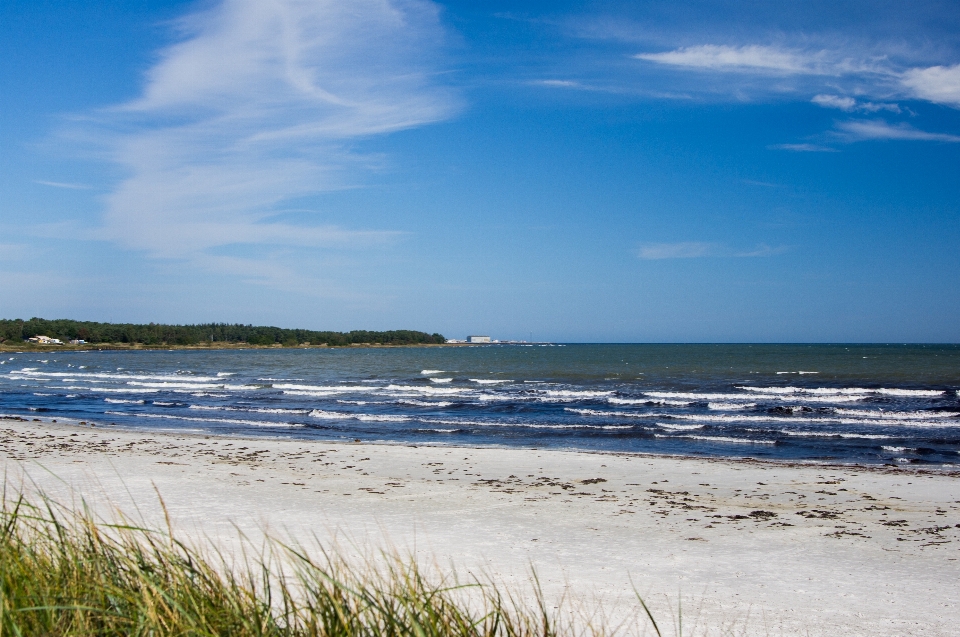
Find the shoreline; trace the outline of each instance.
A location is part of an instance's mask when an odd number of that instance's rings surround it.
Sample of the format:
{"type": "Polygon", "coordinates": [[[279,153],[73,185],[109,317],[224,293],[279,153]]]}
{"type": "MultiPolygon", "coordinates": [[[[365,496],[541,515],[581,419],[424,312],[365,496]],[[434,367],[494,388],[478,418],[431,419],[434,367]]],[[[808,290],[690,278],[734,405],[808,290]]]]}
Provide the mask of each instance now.
{"type": "Polygon", "coordinates": [[[953,465],[882,464],[850,463],[810,460],[785,460],[758,458],[750,456],[719,456],[619,451],[570,447],[513,446],[500,444],[477,444],[469,445],[439,442],[412,443],[386,440],[366,441],[361,442],[329,439],[285,436],[254,436],[238,434],[218,434],[172,429],[155,429],[122,425],[114,423],[107,424],[90,421],[79,421],[72,417],[32,416],[28,417],[14,414],[0,414],[0,427],[6,422],[39,423],[50,425],[59,425],[104,431],[120,431],[139,434],[175,435],[190,438],[237,440],[246,440],[252,442],[267,442],[273,440],[284,440],[308,443],[353,445],[358,444],[392,447],[459,449],[493,449],[528,451],[539,451],[653,459],[664,459],[743,464],[788,468],[820,468],[844,471],[851,470],[900,475],[907,474],[945,476],[960,479],[960,469],[953,465]]]}
{"type": "Polygon", "coordinates": [[[547,595],[597,600],[614,616],[631,609],[631,580],[665,620],[682,592],[684,608],[698,608],[700,634],[717,634],[723,626],[738,634],[805,633],[813,635],[949,635],[960,620],[960,607],[951,593],[960,572],[960,482],[955,475],[920,470],[776,463],[743,459],[717,459],[541,449],[374,444],[274,438],[268,439],[1,420],[0,452],[8,482],[19,475],[31,489],[41,489],[63,501],[81,496],[100,511],[140,509],[157,526],[164,524],[156,495],[161,494],[178,531],[229,544],[239,531],[255,538],[266,531],[360,551],[393,546],[436,564],[449,563],[466,572],[482,572],[522,586],[529,578],[528,565],[536,568],[547,595]]]}
{"type": "Polygon", "coordinates": [[[185,351],[196,350],[201,351],[224,350],[293,350],[324,349],[358,349],[375,348],[379,349],[453,347],[467,346],[472,347],[482,344],[456,343],[440,343],[394,344],[360,343],[345,345],[337,345],[317,344],[288,346],[279,344],[269,345],[258,345],[243,343],[211,342],[191,345],[160,344],[154,345],[139,343],[110,343],[75,345],[70,344],[48,345],[25,343],[14,346],[6,343],[0,343],[0,352],[28,353],[43,352],[110,351],[185,351]]]}

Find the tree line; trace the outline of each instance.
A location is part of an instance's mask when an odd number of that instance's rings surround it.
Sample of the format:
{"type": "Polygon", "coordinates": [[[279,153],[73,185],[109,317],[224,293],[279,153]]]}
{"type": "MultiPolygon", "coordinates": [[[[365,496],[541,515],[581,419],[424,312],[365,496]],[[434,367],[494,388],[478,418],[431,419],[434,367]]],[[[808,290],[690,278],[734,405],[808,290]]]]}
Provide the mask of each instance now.
{"type": "Polygon", "coordinates": [[[409,330],[372,331],[358,330],[348,332],[320,331],[236,324],[216,323],[190,325],[146,324],[122,324],[79,321],[65,319],[49,320],[35,317],[28,320],[16,319],[0,319],[0,342],[19,342],[41,335],[66,341],[79,339],[94,344],[118,343],[152,345],[195,345],[203,343],[245,343],[253,345],[274,345],[293,346],[306,343],[313,345],[343,346],[355,344],[409,345],[445,343],[445,338],[440,334],[409,330]]]}

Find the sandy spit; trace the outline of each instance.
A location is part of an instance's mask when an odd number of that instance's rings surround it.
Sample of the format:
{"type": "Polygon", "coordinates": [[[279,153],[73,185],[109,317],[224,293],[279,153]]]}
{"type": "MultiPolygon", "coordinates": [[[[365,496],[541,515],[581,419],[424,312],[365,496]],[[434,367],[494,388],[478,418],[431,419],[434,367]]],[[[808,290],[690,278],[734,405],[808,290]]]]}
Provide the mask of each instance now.
{"type": "Polygon", "coordinates": [[[614,621],[634,611],[632,586],[645,596],[666,624],[682,598],[685,634],[790,635],[955,635],[960,622],[960,478],[957,474],[559,451],[550,450],[384,445],[215,437],[0,419],[0,458],[8,485],[25,485],[70,503],[81,497],[108,515],[111,507],[141,514],[149,523],[163,526],[157,491],[163,496],[179,535],[208,538],[227,547],[241,531],[255,538],[263,533],[366,550],[387,547],[464,572],[481,573],[518,587],[527,583],[530,567],[535,568],[550,600],[562,596],[601,606],[614,621]]]}

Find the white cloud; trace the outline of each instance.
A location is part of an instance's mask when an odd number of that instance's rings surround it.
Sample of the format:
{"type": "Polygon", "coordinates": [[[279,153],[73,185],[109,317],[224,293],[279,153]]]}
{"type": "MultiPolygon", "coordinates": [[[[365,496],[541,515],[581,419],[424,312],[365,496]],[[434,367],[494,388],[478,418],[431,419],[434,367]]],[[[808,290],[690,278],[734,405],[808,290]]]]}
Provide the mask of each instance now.
{"type": "Polygon", "coordinates": [[[902,83],[915,97],[937,103],[960,108],[960,63],[952,66],[934,66],[927,68],[917,68],[908,70],[903,74],[902,83]]]}
{"type": "Polygon", "coordinates": [[[455,95],[434,81],[435,64],[444,35],[434,5],[424,0],[225,0],[213,8],[187,17],[181,23],[184,39],[162,51],[139,98],[102,112],[100,118],[111,159],[123,167],[128,175],[107,197],[102,237],[156,256],[189,258],[211,248],[231,244],[274,244],[311,247],[384,241],[396,233],[350,231],[329,225],[304,227],[272,220],[280,206],[289,200],[356,184],[357,175],[378,167],[381,159],[351,152],[348,144],[353,140],[427,124],[450,117],[459,105],[455,95]]]}
{"type": "Polygon", "coordinates": [[[899,105],[891,103],[859,102],[854,98],[847,96],[841,96],[825,94],[817,94],[811,100],[811,102],[825,108],[834,108],[849,112],[855,111],[876,112],[883,110],[898,113],[902,112],[899,105]]]}
{"type": "Polygon", "coordinates": [[[702,242],[678,242],[676,243],[668,243],[646,244],[640,247],[638,255],[641,259],[650,260],[654,260],[703,257],[711,255],[716,248],[715,244],[702,242]]]}
{"type": "Polygon", "coordinates": [[[786,143],[782,144],[778,144],[768,147],[771,149],[792,151],[795,152],[839,152],[837,149],[817,144],[805,143],[786,143]]]}
{"type": "Polygon", "coordinates": [[[533,82],[535,85],[552,87],[567,88],[579,88],[582,86],[579,82],[568,80],[544,79],[546,80],[538,80],[533,82]]]}
{"type": "Polygon", "coordinates": [[[93,189],[90,185],[81,184],[60,182],[41,180],[34,180],[34,183],[62,189],[85,190],[93,189]]]}
{"type": "Polygon", "coordinates": [[[806,51],[785,49],[773,46],[757,45],[732,46],[706,44],[681,48],[668,52],[636,54],[635,58],[667,65],[714,71],[750,73],[764,73],[780,75],[838,75],[855,71],[864,71],[868,69],[867,65],[852,62],[848,59],[835,59],[825,51],[806,51]]]}
{"type": "Polygon", "coordinates": [[[844,97],[833,95],[817,94],[811,100],[811,102],[820,106],[828,108],[835,108],[846,111],[853,111],[856,107],[856,100],[850,97],[844,97]]]}
{"type": "Polygon", "coordinates": [[[960,136],[940,133],[932,133],[920,130],[904,123],[893,125],[883,120],[851,120],[837,123],[838,135],[846,141],[883,140],[907,140],[953,142],[960,142],[960,136]]]}
{"type": "Polygon", "coordinates": [[[774,256],[786,252],[789,248],[785,246],[772,247],[765,244],[760,244],[754,249],[742,251],[735,251],[724,245],[706,242],[678,242],[674,243],[642,244],[637,254],[641,259],[650,260],[681,259],[707,257],[729,257],[746,258],[774,256]]]}

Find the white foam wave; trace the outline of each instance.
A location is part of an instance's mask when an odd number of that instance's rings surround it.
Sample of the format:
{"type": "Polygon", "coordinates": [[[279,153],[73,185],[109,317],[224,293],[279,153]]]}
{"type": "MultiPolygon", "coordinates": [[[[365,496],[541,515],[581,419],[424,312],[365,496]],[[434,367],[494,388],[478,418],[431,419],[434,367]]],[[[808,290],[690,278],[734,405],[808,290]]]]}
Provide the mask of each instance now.
{"type": "Polygon", "coordinates": [[[159,419],[168,419],[197,422],[216,423],[257,426],[260,427],[282,427],[286,428],[295,427],[303,427],[303,424],[295,423],[286,423],[267,421],[260,421],[241,419],[207,418],[203,418],[163,414],[134,413],[105,411],[105,414],[128,416],[132,415],[137,417],[159,419]]]}
{"type": "Polygon", "coordinates": [[[898,389],[878,389],[876,392],[883,395],[907,397],[930,397],[941,396],[945,393],[940,390],[920,390],[898,389]]]}
{"type": "Polygon", "coordinates": [[[565,411],[587,416],[610,417],[645,418],[649,416],[649,414],[630,412],[624,412],[604,410],[599,410],[579,408],[564,408],[565,411]]]}
{"type": "Polygon", "coordinates": [[[594,398],[610,396],[615,392],[611,391],[574,390],[536,390],[545,396],[560,398],[572,398],[576,399],[583,398],[594,398]]]}
{"type": "Polygon", "coordinates": [[[570,424],[525,423],[517,422],[489,421],[464,420],[442,419],[420,419],[420,422],[431,424],[438,424],[468,426],[497,427],[510,427],[540,429],[579,429],[604,430],[633,429],[632,425],[604,425],[570,424]]]}
{"type": "Polygon", "coordinates": [[[674,406],[683,407],[691,405],[691,401],[660,399],[656,400],[650,399],[627,399],[615,397],[610,397],[606,399],[610,404],[629,405],[647,405],[670,406],[674,406]]]}
{"type": "Polygon", "coordinates": [[[143,404],[146,402],[142,399],[135,400],[131,399],[122,399],[104,398],[104,401],[108,403],[119,404],[143,404]]]}
{"type": "Polygon", "coordinates": [[[693,401],[708,401],[713,400],[717,401],[732,400],[755,400],[755,396],[746,396],[728,393],[709,393],[687,392],[644,392],[645,396],[658,399],[685,399],[693,401]]]}
{"type": "Polygon", "coordinates": [[[558,402],[556,400],[521,394],[505,393],[482,393],[474,396],[476,399],[482,401],[528,401],[551,402],[558,402]]]}
{"type": "Polygon", "coordinates": [[[928,397],[941,396],[944,392],[940,390],[922,390],[887,388],[874,389],[860,388],[810,388],[788,387],[763,387],[737,386],[741,390],[766,394],[820,395],[825,396],[866,395],[875,394],[906,397],[928,397]]]}
{"type": "Polygon", "coordinates": [[[720,436],[710,436],[686,434],[676,435],[670,435],[654,434],[656,437],[676,439],[677,438],[700,440],[711,442],[716,442],[740,444],[755,444],[772,445],[776,444],[776,440],[760,439],[748,439],[720,436]]]}
{"type": "Polygon", "coordinates": [[[444,370],[425,369],[420,372],[422,376],[423,375],[432,375],[437,374],[444,373],[444,370]]]}
{"type": "Polygon", "coordinates": [[[23,368],[19,370],[11,370],[10,374],[18,374],[31,377],[42,378],[89,378],[114,380],[118,381],[147,380],[167,381],[174,380],[180,382],[209,382],[217,380],[216,377],[173,374],[158,375],[154,374],[128,374],[85,372],[41,372],[34,368],[23,368]]]}
{"type": "Polygon", "coordinates": [[[375,391],[379,387],[365,386],[343,386],[339,385],[333,386],[311,385],[306,385],[285,383],[271,385],[274,389],[310,392],[314,394],[331,394],[342,393],[365,392],[375,391]]]}
{"type": "Polygon", "coordinates": [[[924,428],[953,428],[960,427],[960,422],[941,419],[939,420],[925,420],[905,419],[901,420],[895,419],[876,419],[854,418],[841,418],[836,421],[844,425],[862,425],[885,426],[894,426],[924,428]]]}
{"type": "Polygon", "coordinates": [[[886,451],[893,452],[905,452],[909,450],[913,450],[914,449],[902,446],[882,446],[881,448],[886,451]]]}
{"type": "Polygon", "coordinates": [[[662,428],[670,430],[694,430],[701,429],[705,427],[705,425],[683,425],[664,423],[659,423],[658,421],[657,425],[662,428]]]}
{"type": "Polygon", "coordinates": [[[311,411],[307,409],[275,408],[257,408],[251,407],[247,408],[241,407],[217,406],[193,405],[189,405],[188,409],[208,411],[223,411],[272,414],[307,414],[311,411]]]}
{"type": "Polygon", "coordinates": [[[731,411],[751,408],[756,406],[756,403],[741,403],[719,402],[708,402],[708,409],[719,411],[731,411]]]}
{"type": "Polygon", "coordinates": [[[241,390],[248,389],[255,389],[255,386],[237,385],[231,385],[212,383],[193,383],[171,382],[152,382],[128,381],[127,385],[138,387],[144,387],[160,389],[184,389],[192,391],[207,389],[241,390]]]}
{"type": "Polygon", "coordinates": [[[960,418],[960,413],[943,411],[922,411],[912,412],[892,411],[843,409],[839,408],[834,410],[837,415],[855,416],[878,419],[912,420],[910,419],[924,420],[932,418],[960,418]]]}
{"type": "Polygon", "coordinates": [[[453,403],[449,401],[425,401],[413,399],[403,399],[398,401],[398,403],[403,404],[422,407],[433,407],[440,408],[452,405],[453,403]]]}
{"type": "Polygon", "coordinates": [[[235,375],[235,372],[219,372],[215,375],[218,377],[226,377],[230,376],[235,375]]]}
{"type": "Polygon", "coordinates": [[[88,392],[107,393],[136,394],[149,394],[158,393],[159,389],[133,388],[116,388],[96,387],[70,386],[62,388],[65,389],[88,392]]]}
{"type": "Polygon", "coordinates": [[[412,392],[430,395],[475,395],[475,390],[460,388],[442,388],[427,386],[419,386],[399,385],[391,384],[384,388],[388,392],[412,392]]]}
{"type": "Polygon", "coordinates": [[[495,379],[468,379],[472,382],[483,385],[493,385],[505,383],[509,383],[514,382],[513,380],[495,379]]]}
{"type": "Polygon", "coordinates": [[[784,430],[780,430],[781,434],[797,437],[824,437],[850,439],[888,439],[893,438],[893,436],[874,434],[846,433],[840,432],[806,431],[784,430]]]}
{"type": "Polygon", "coordinates": [[[705,401],[728,402],[766,400],[788,400],[807,403],[826,403],[853,402],[869,398],[868,394],[832,395],[827,396],[811,395],[799,395],[789,392],[739,394],[731,393],[667,392],[644,392],[647,397],[669,399],[673,398],[686,399],[694,401],[705,401]]]}
{"type": "Polygon", "coordinates": [[[436,383],[451,383],[454,379],[450,377],[440,378],[442,377],[434,377],[429,379],[431,382],[436,383]]]}
{"type": "Polygon", "coordinates": [[[411,420],[409,416],[382,414],[361,414],[314,409],[308,413],[310,417],[321,419],[334,420],[352,419],[367,422],[405,422],[411,420]]]}
{"type": "Polygon", "coordinates": [[[660,416],[666,416],[671,418],[687,420],[694,420],[710,422],[789,422],[793,423],[802,422],[806,423],[815,422],[835,423],[840,421],[836,418],[814,417],[792,417],[757,415],[723,414],[660,414],[660,416]]]}

